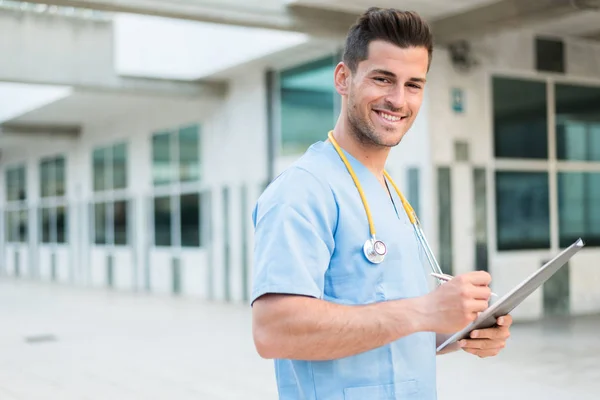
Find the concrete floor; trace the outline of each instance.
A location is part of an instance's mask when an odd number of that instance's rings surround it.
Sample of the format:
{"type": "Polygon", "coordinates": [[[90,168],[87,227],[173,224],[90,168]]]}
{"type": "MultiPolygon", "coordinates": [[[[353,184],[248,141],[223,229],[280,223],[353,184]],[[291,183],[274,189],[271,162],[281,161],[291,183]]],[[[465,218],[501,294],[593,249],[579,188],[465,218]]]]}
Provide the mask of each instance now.
{"type": "MultiPolygon", "coordinates": [[[[277,398],[271,361],[262,360],[255,354],[250,333],[250,311],[248,307],[208,304],[194,300],[107,292],[2,279],[0,286],[0,400],[136,399],[269,400],[277,398]]],[[[524,399],[561,399],[598,400],[600,391],[600,316],[516,325],[507,348],[501,356],[483,360],[465,353],[457,353],[439,357],[439,400],[524,399]]]]}

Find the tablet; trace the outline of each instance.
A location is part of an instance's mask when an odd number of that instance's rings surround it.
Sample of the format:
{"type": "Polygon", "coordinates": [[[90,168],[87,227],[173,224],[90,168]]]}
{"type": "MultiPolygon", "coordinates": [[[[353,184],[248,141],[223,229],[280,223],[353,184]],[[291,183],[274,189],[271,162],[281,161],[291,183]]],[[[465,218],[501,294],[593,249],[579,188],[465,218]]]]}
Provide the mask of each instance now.
{"type": "Polygon", "coordinates": [[[453,335],[437,348],[438,352],[454,342],[467,338],[470,332],[476,329],[483,329],[493,327],[496,323],[497,318],[508,314],[524,300],[559,270],[575,254],[584,247],[584,243],[582,239],[578,239],[575,243],[568,247],[505,295],[499,299],[493,304],[480,314],[478,318],[462,330],[453,335]]]}

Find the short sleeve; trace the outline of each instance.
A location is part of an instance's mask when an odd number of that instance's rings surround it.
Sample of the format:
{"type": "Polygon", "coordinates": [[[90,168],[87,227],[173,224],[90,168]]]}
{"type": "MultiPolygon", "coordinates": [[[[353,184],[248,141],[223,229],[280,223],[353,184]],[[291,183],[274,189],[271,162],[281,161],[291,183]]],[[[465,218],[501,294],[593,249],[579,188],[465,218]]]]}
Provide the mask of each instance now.
{"type": "Polygon", "coordinates": [[[334,234],[337,218],[337,207],[331,189],[309,172],[295,167],[279,176],[267,189],[258,201],[253,213],[253,220],[255,229],[254,240],[254,264],[251,303],[264,294],[271,293],[304,295],[319,298],[323,297],[325,275],[334,249],[334,234]]]}

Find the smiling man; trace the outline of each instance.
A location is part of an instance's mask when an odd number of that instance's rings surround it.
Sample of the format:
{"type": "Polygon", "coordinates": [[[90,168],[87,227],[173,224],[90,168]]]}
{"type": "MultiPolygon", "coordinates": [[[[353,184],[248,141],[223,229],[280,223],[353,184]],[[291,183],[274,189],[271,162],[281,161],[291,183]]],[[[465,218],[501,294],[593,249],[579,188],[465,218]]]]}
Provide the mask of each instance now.
{"type": "MultiPolygon", "coordinates": [[[[342,100],[339,118],[332,132],[323,132],[324,140],[315,144],[295,163],[270,184],[257,203],[253,215],[255,227],[255,250],[253,292],[253,335],[257,350],[262,357],[275,359],[276,375],[280,399],[375,400],[436,398],[436,343],[467,325],[488,307],[490,276],[484,272],[473,272],[458,276],[432,291],[428,287],[425,260],[409,218],[410,206],[403,206],[403,198],[384,168],[390,149],[399,144],[412,125],[420,109],[432,54],[432,38],[429,27],[417,14],[390,9],[371,8],[349,30],[343,60],[335,68],[334,85],[342,100]]],[[[498,327],[484,330],[448,350],[463,349],[481,357],[497,355],[509,336],[510,315],[498,320],[498,327]]]]}

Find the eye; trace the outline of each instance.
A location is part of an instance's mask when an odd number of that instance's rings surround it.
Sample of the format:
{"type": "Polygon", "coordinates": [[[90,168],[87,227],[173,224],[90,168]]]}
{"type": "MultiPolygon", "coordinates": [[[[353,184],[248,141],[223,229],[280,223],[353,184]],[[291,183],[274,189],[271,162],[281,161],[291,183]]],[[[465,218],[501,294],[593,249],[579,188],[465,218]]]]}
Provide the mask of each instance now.
{"type": "Polygon", "coordinates": [[[417,90],[421,89],[421,86],[417,84],[413,83],[409,83],[408,86],[414,89],[418,89],[417,90]]]}
{"type": "Polygon", "coordinates": [[[374,80],[381,83],[391,83],[389,79],[388,78],[380,77],[375,77],[374,80]]]}

